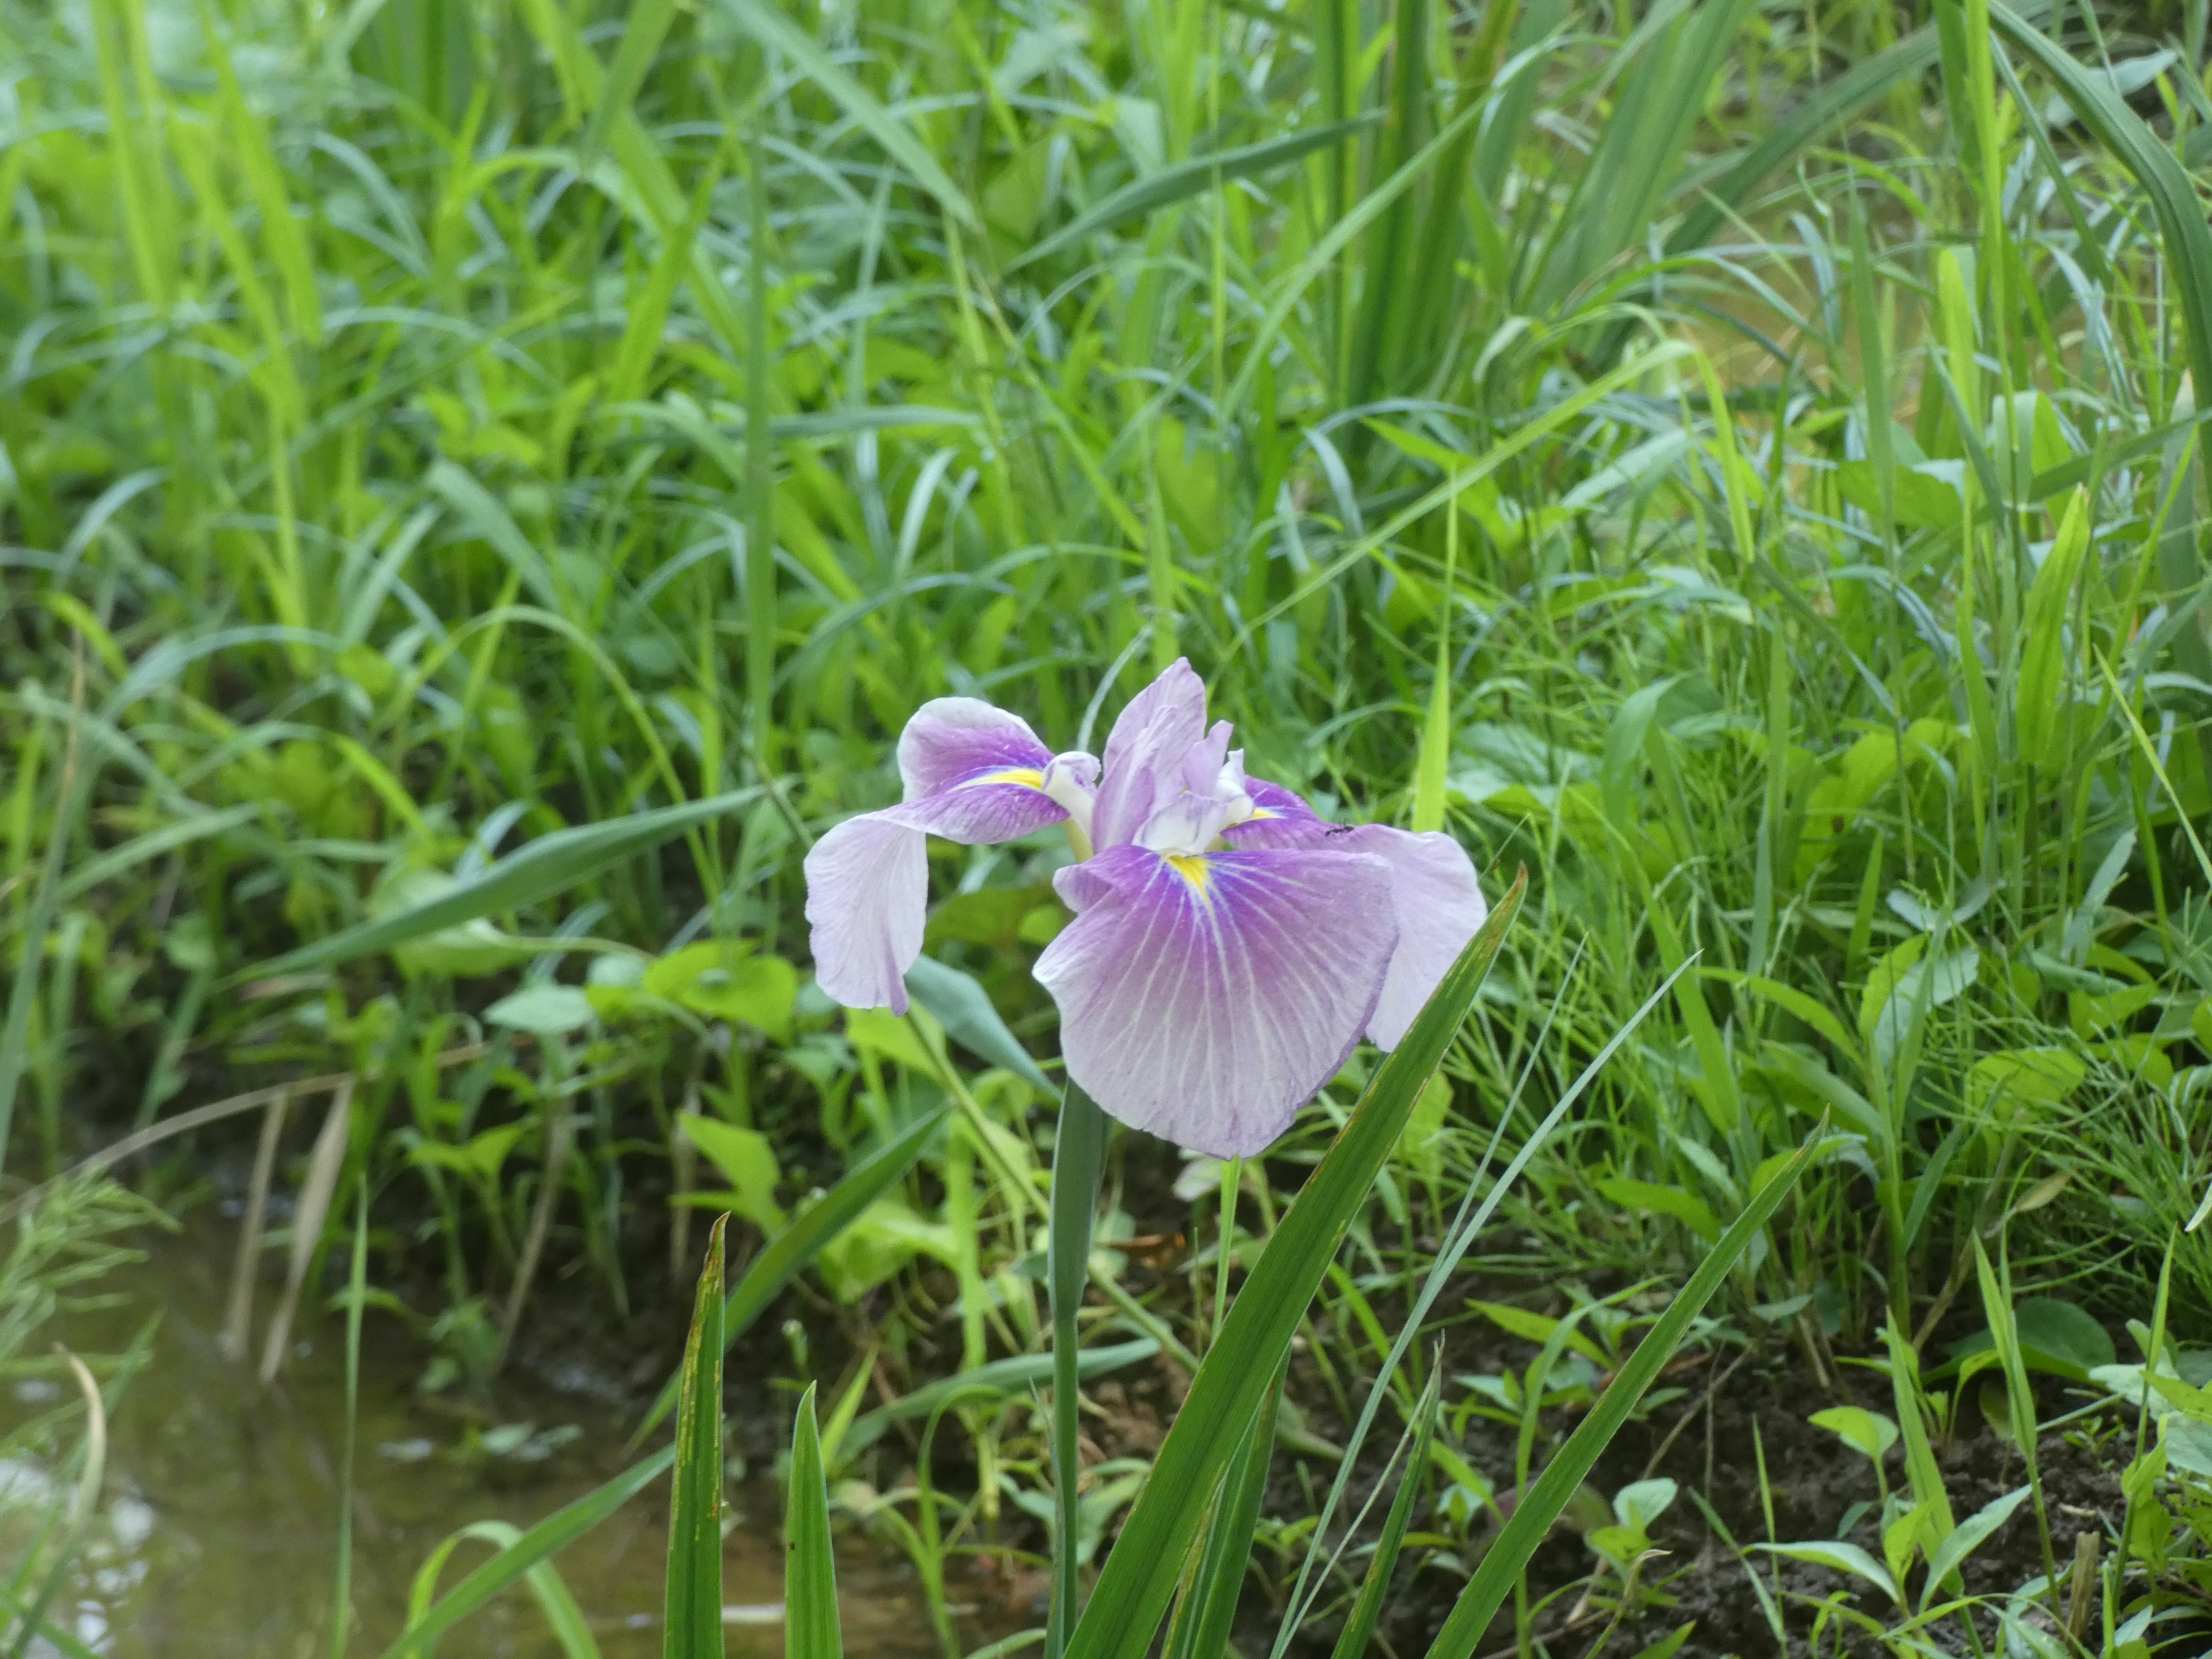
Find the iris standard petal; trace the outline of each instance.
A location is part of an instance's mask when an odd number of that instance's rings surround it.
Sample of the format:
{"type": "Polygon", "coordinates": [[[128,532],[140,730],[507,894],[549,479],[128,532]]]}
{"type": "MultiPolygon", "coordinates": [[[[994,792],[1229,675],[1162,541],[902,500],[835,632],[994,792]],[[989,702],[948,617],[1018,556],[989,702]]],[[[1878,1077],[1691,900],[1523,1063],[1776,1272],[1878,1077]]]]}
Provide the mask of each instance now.
{"type": "Polygon", "coordinates": [[[1126,845],[1057,872],[1055,887],[1077,915],[1045,950],[1034,971],[1060,1006],[1062,1046],[1070,1074],[1112,1116],[1183,1146],[1222,1157],[1254,1154],[1271,1144],[1342,1064],[1376,1009],[1397,933],[1389,901],[1389,866],[1370,854],[1331,848],[1235,851],[1174,859],[1126,845]]]}
{"type": "Polygon", "coordinates": [[[1453,837],[1439,832],[1413,833],[1383,825],[1364,825],[1334,839],[1337,844],[1380,859],[1389,868],[1391,900],[1399,933],[1379,1001],[1366,1028],[1370,1039],[1385,1050],[1395,1047],[1470,939],[1486,920],[1487,907],[1468,854],[1453,837]]]}
{"type": "Polygon", "coordinates": [[[1178,659],[1127,704],[1109,734],[1104,753],[1092,829],[1093,842],[1101,850],[1132,842],[1154,811],[1182,793],[1182,768],[1193,746],[1206,737],[1204,685],[1185,659],[1178,659]]]}

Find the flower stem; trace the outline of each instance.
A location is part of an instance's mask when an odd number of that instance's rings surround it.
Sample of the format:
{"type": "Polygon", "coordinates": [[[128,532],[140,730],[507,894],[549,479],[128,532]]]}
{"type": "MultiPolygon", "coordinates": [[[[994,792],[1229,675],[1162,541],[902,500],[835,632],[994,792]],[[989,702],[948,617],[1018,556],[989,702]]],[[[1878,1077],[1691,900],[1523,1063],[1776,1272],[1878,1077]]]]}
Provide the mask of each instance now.
{"type": "Polygon", "coordinates": [[[1077,1612],[1080,1401],[1077,1318],[1088,1273],[1091,1234],[1106,1137],[1106,1120],[1096,1105],[1072,1079],[1066,1088],[1054,1151],[1048,1255],[1054,1359],[1053,1443],[1056,1516],[1054,1545],[1054,1590],[1045,1646],[1046,1659],[1058,1659],[1066,1648],[1077,1612]]]}

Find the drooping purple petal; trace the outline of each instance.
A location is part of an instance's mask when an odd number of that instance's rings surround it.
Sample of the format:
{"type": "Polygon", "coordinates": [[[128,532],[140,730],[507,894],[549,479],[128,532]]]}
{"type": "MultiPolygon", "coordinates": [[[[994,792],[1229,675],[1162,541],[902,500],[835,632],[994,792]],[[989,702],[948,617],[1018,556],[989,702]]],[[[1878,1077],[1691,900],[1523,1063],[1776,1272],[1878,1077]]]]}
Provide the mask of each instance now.
{"type": "Polygon", "coordinates": [[[1366,1028],[1370,1039],[1385,1050],[1395,1047],[1452,963],[1487,917],[1487,907],[1468,854],[1453,837],[1439,832],[1413,833],[1383,825],[1364,825],[1337,839],[1342,845],[1382,860],[1389,869],[1391,901],[1399,932],[1379,1001],[1366,1028]]]}
{"type": "Polygon", "coordinates": [[[932,700],[915,712],[901,733],[896,751],[907,801],[914,802],[982,773],[995,770],[1042,772],[1052,754],[1021,718],[975,698],[953,697],[932,700]]]}
{"type": "Polygon", "coordinates": [[[1273,1141],[1341,1065],[1375,1012],[1396,938],[1388,864],[1367,853],[1329,848],[1233,851],[1176,859],[1125,845],[1059,872],[1054,884],[1077,915],[1045,950],[1034,971],[1060,1006],[1062,1046],[1070,1074],[1110,1115],[1181,1145],[1221,1157],[1255,1154],[1273,1141]]]}
{"type": "Polygon", "coordinates": [[[1155,811],[1176,798],[1183,789],[1182,769],[1193,746],[1206,737],[1204,685],[1185,659],[1178,659],[1128,702],[1117,720],[1106,743],[1092,827],[1093,843],[1101,850],[1132,842],[1155,811]]]}
{"type": "Polygon", "coordinates": [[[903,1013],[908,1005],[902,976],[920,955],[927,898],[926,837],[932,833],[967,845],[1012,840],[1066,819],[1069,808],[1045,791],[1054,758],[1023,721],[975,699],[936,699],[916,713],[900,738],[899,759],[909,798],[899,805],[846,820],[823,836],[805,859],[809,922],[817,981],[828,995],[848,1007],[887,1006],[903,1013]]]}

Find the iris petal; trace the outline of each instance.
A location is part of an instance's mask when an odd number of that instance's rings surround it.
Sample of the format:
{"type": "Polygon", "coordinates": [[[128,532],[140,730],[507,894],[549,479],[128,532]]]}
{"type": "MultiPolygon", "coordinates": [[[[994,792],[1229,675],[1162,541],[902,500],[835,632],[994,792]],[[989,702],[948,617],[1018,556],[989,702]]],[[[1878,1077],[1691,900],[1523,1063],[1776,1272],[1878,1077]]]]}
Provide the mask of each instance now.
{"type": "Polygon", "coordinates": [[[1440,832],[1413,833],[1383,825],[1364,825],[1337,839],[1348,848],[1381,859],[1389,868],[1391,900],[1399,933],[1380,999],[1368,1025],[1369,1037],[1385,1050],[1395,1047],[1462,951],[1487,918],[1487,907],[1468,854],[1454,838],[1440,832]]]}
{"type": "Polygon", "coordinates": [[[1272,1143],[1341,1065],[1375,1012],[1396,937],[1389,904],[1390,866],[1368,854],[1328,848],[1235,851],[1174,859],[1123,845],[1057,873],[1054,884],[1077,915],[1045,950],[1034,971],[1060,1006],[1062,1046],[1070,1074],[1110,1115],[1186,1146],[1223,1157],[1255,1153],[1272,1143]]]}
{"type": "Polygon", "coordinates": [[[996,769],[1042,770],[1050,762],[1051,753],[1021,718],[976,698],[953,697],[932,700],[915,712],[901,733],[896,752],[907,802],[916,801],[977,774],[996,769]]]}
{"type": "Polygon", "coordinates": [[[1179,659],[1130,701],[1117,720],[1106,744],[1091,834],[1100,850],[1133,842],[1154,811],[1176,799],[1184,788],[1182,769],[1194,745],[1206,737],[1204,685],[1185,659],[1179,659]]]}
{"type": "Polygon", "coordinates": [[[908,797],[902,805],[846,820],[823,836],[805,860],[806,908],[817,981],[828,994],[844,1006],[908,1008],[902,975],[920,955],[927,902],[927,835],[933,834],[969,845],[1011,840],[1066,819],[1068,809],[1043,792],[1052,757],[1021,720],[973,698],[934,700],[918,711],[901,736],[898,757],[908,797]]]}
{"type": "Polygon", "coordinates": [[[1382,860],[1391,870],[1391,902],[1399,935],[1380,1000],[1367,1030],[1370,1039],[1385,1050],[1395,1046],[1452,963],[1488,915],[1472,861],[1455,839],[1437,831],[1417,834],[1382,825],[1340,826],[1321,819],[1300,797],[1279,787],[1254,780],[1249,789],[1261,814],[1225,831],[1225,839],[1237,848],[1325,847],[1367,854],[1382,860]]]}

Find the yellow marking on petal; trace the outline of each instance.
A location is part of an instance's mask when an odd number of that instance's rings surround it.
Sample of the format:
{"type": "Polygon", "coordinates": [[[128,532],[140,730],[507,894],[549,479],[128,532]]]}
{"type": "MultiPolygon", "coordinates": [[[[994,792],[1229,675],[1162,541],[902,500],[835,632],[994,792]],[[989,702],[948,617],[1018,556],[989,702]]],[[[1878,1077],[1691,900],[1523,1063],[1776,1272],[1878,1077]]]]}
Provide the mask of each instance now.
{"type": "Polygon", "coordinates": [[[1012,784],[1042,791],[1043,785],[1043,775],[1041,769],[1030,768],[1012,768],[979,775],[964,781],[960,787],[967,787],[996,784],[1012,784]]]}
{"type": "Polygon", "coordinates": [[[1167,855],[1164,861],[1181,876],[1200,899],[1208,899],[1211,872],[1204,855],[1167,855]]]}
{"type": "Polygon", "coordinates": [[[1246,822],[1278,818],[1282,815],[1272,810],[1262,807],[1255,807],[1247,817],[1246,822]]]}

